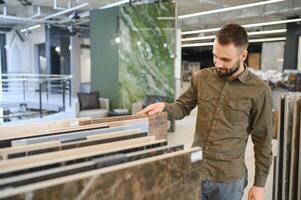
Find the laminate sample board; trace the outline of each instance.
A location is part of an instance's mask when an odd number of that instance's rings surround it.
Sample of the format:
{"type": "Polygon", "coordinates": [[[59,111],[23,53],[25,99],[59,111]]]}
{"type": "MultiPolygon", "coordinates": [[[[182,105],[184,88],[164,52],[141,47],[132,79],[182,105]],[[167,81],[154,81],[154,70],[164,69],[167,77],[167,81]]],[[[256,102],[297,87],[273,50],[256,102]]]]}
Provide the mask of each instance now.
{"type": "Polygon", "coordinates": [[[200,177],[199,160],[192,162],[191,157],[192,152],[200,150],[199,148],[194,148],[189,150],[184,150],[144,159],[137,161],[91,171],[69,176],[27,185],[14,190],[8,188],[1,191],[0,198],[13,199],[15,200],[24,199],[29,196],[33,199],[45,200],[58,199],[81,199],[90,200],[94,199],[113,200],[141,200],[139,199],[149,200],[184,199],[195,200],[199,199],[200,177]]]}
{"type": "Polygon", "coordinates": [[[80,118],[68,119],[51,121],[35,122],[34,125],[32,123],[24,124],[3,125],[0,126],[0,133],[2,133],[0,136],[4,135],[2,134],[4,133],[9,136],[13,135],[17,133],[30,133],[28,132],[34,133],[38,133],[46,131],[44,130],[60,129],[67,128],[76,127],[79,125],[79,121],[84,120],[89,120],[92,118],[88,117],[84,117],[86,118],[80,118]]]}
{"type": "Polygon", "coordinates": [[[31,138],[43,136],[57,135],[82,131],[86,131],[105,128],[114,128],[124,126],[131,126],[138,125],[147,124],[147,129],[149,129],[148,126],[149,122],[148,118],[141,118],[140,116],[140,118],[121,121],[114,121],[106,123],[89,124],[85,125],[79,125],[70,127],[66,127],[54,129],[48,129],[40,130],[36,131],[35,125],[32,125],[32,130],[28,130],[24,131],[21,130],[20,127],[16,131],[12,133],[4,131],[0,133],[0,148],[12,146],[10,144],[6,144],[6,140],[14,140],[33,137],[31,138]]]}
{"type": "Polygon", "coordinates": [[[283,160],[283,150],[284,146],[283,142],[284,132],[284,125],[285,97],[286,96],[282,95],[280,101],[280,107],[278,125],[277,142],[278,140],[277,150],[278,152],[276,160],[277,160],[276,171],[274,179],[275,183],[275,187],[274,194],[275,199],[277,199],[282,196],[282,186],[283,160]]]}
{"type": "MultiPolygon", "coordinates": [[[[297,186],[298,190],[297,188],[297,191],[295,191],[297,194],[297,199],[300,200],[301,200],[301,188],[300,190],[301,186],[301,116],[300,118],[300,128],[299,132],[300,130],[299,135],[299,157],[298,164],[299,162],[298,167],[298,171],[297,171],[298,173],[296,178],[298,179],[297,186]]],[[[301,113],[299,113],[300,115],[301,115],[301,113]]]]}
{"type": "Polygon", "coordinates": [[[297,199],[297,194],[298,193],[294,192],[298,190],[298,179],[295,177],[298,177],[298,168],[299,152],[300,124],[301,98],[299,97],[298,96],[294,103],[293,114],[293,124],[291,148],[290,154],[291,154],[290,168],[289,185],[289,190],[288,197],[289,200],[293,200],[297,199]]]}
{"type": "Polygon", "coordinates": [[[0,157],[3,157],[0,160],[10,159],[35,155],[45,153],[70,149],[75,148],[100,144],[119,141],[123,140],[136,138],[143,137],[147,136],[147,133],[140,133],[140,130],[136,129],[132,129],[134,130],[121,131],[104,134],[88,136],[86,139],[78,141],[74,141],[66,143],[62,143],[61,141],[56,141],[46,142],[35,144],[19,146],[0,149],[0,157]]]}
{"type": "Polygon", "coordinates": [[[167,114],[166,112],[162,112],[151,116],[145,115],[131,115],[114,117],[104,118],[89,120],[82,120],[79,122],[80,126],[83,125],[95,124],[102,123],[107,123],[117,121],[121,122],[127,120],[132,120],[142,118],[148,118],[149,120],[149,134],[152,135],[156,136],[157,139],[166,139],[167,135],[168,124],[167,121],[167,114]]]}
{"type": "Polygon", "coordinates": [[[283,142],[284,146],[283,151],[283,164],[282,181],[283,179],[282,186],[282,199],[288,199],[289,194],[289,185],[290,183],[289,178],[290,174],[290,170],[291,152],[290,154],[291,148],[292,137],[293,117],[293,107],[296,96],[294,95],[286,95],[285,99],[286,99],[285,103],[284,124],[284,133],[283,142]]]}
{"type": "Polygon", "coordinates": [[[74,160],[83,159],[86,157],[97,156],[95,155],[106,154],[112,152],[130,149],[133,148],[137,148],[141,146],[156,144],[165,142],[165,140],[156,140],[155,142],[154,136],[147,136],[149,137],[137,138],[123,141],[113,142],[112,143],[96,145],[67,150],[63,151],[46,153],[41,155],[35,155],[28,157],[12,159],[8,160],[4,160],[0,162],[0,175],[6,173],[18,170],[22,170],[28,168],[41,167],[39,166],[47,165],[74,160]]]}
{"type": "Polygon", "coordinates": [[[278,200],[300,200],[300,187],[301,189],[300,176],[301,172],[300,171],[300,149],[301,117],[301,93],[288,93],[281,96],[280,105],[279,117],[278,124],[278,133],[277,137],[278,143],[278,152],[275,164],[276,166],[275,171],[274,184],[273,199],[278,200]]]}
{"type": "Polygon", "coordinates": [[[98,158],[93,158],[89,160],[79,163],[72,164],[55,167],[48,169],[41,169],[38,171],[33,172],[29,172],[22,174],[12,174],[4,178],[0,178],[0,189],[7,187],[13,187],[15,188],[24,185],[37,182],[42,181],[48,180],[61,177],[92,170],[102,168],[119,164],[127,162],[137,161],[142,159],[165,154],[182,150],[184,149],[184,145],[174,145],[172,146],[167,146],[157,147],[145,150],[127,153],[119,153],[106,156],[98,158]]]}

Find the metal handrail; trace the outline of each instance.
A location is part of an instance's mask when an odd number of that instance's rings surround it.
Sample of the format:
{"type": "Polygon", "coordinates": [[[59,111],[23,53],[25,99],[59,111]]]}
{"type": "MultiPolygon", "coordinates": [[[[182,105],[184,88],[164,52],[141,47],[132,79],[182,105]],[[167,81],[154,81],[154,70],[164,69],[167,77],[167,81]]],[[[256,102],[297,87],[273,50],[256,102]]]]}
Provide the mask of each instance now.
{"type": "Polygon", "coordinates": [[[69,97],[69,106],[71,106],[71,83],[72,75],[43,74],[0,74],[0,83],[3,87],[1,88],[3,96],[7,93],[11,92],[15,92],[22,91],[21,95],[23,96],[23,100],[26,101],[26,94],[34,92],[34,93],[38,93],[39,99],[38,101],[40,106],[40,117],[43,117],[43,94],[46,94],[47,102],[49,99],[49,93],[62,94],[62,110],[65,111],[66,95],[69,97]]]}
{"type": "Polygon", "coordinates": [[[37,77],[53,77],[64,78],[69,79],[67,78],[72,78],[72,75],[68,75],[52,74],[28,74],[30,73],[26,74],[25,73],[23,74],[13,74],[9,73],[11,74],[1,74],[2,78],[4,76],[8,77],[11,76],[26,76],[30,77],[28,76],[37,77]]]}

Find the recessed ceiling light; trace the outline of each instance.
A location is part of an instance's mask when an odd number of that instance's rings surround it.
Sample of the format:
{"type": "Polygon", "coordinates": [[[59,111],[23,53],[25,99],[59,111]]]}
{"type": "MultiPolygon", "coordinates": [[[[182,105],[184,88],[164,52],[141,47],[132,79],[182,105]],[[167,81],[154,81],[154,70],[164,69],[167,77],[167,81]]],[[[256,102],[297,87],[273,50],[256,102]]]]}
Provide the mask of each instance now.
{"type": "MultiPolygon", "coordinates": [[[[301,18],[299,18],[295,19],[281,20],[275,21],[265,22],[249,24],[242,25],[243,27],[248,28],[256,27],[261,26],[265,26],[274,25],[290,23],[297,22],[301,22],[301,18]]],[[[180,34],[184,35],[194,34],[210,32],[215,32],[219,30],[221,28],[219,27],[217,28],[203,29],[199,30],[189,31],[185,31],[180,34]]]]}
{"type": "MultiPolygon", "coordinates": [[[[284,41],[286,40],[286,37],[278,37],[274,38],[267,38],[257,39],[253,39],[249,40],[249,43],[267,42],[284,41]]],[[[182,48],[187,47],[195,47],[208,46],[212,46],[213,44],[213,42],[205,42],[203,43],[199,43],[185,44],[181,45],[182,48]]]]}
{"type": "Polygon", "coordinates": [[[200,12],[184,15],[178,16],[179,19],[184,19],[188,18],[195,17],[212,14],[229,11],[236,10],[240,9],[254,7],[269,4],[281,2],[286,0],[268,0],[266,1],[262,1],[253,3],[245,4],[234,6],[218,9],[211,10],[200,12]]]}
{"type": "MultiPolygon", "coordinates": [[[[273,30],[259,31],[252,32],[248,32],[249,37],[250,36],[259,35],[266,35],[270,34],[285,33],[286,31],[286,29],[277,29],[273,30]]],[[[207,40],[211,39],[215,39],[216,36],[215,35],[211,35],[209,36],[196,37],[182,38],[181,40],[182,42],[191,41],[207,40]]]]}

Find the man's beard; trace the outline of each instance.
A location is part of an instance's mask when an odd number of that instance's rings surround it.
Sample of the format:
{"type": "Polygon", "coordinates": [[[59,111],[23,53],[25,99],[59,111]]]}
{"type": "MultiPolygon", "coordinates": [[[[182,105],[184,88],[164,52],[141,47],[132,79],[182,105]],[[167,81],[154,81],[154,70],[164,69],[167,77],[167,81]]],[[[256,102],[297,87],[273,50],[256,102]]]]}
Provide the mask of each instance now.
{"type": "Polygon", "coordinates": [[[240,64],[239,60],[236,64],[236,67],[231,68],[230,70],[224,72],[220,71],[217,67],[216,70],[217,74],[222,78],[226,78],[230,77],[238,71],[240,67],[240,64]]]}

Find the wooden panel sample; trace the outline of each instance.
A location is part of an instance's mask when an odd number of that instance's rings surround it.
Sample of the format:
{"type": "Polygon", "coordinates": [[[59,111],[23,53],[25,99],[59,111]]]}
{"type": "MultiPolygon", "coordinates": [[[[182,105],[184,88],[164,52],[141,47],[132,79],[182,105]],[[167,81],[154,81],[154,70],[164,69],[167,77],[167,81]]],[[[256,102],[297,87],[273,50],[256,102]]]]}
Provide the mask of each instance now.
{"type": "Polygon", "coordinates": [[[284,98],[286,99],[285,106],[284,120],[284,124],[283,151],[283,158],[282,163],[283,161],[282,184],[282,199],[288,199],[289,193],[288,195],[289,189],[289,182],[290,166],[289,168],[291,157],[290,151],[291,149],[292,129],[293,123],[293,115],[292,117],[293,109],[293,103],[295,99],[295,95],[288,95],[284,98]]]}
{"type": "Polygon", "coordinates": [[[120,164],[122,163],[135,161],[150,157],[161,155],[182,150],[184,149],[184,145],[175,145],[171,146],[167,146],[157,147],[145,150],[127,153],[117,154],[107,156],[98,158],[94,158],[91,160],[73,164],[60,166],[49,169],[43,169],[38,171],[32,172],[28,172],[25,174],[12,174],[4,178],[1,178],[0,185],[0,189],[7,187],[12,187],[14,188],[33,183],[52,179],[70,175],[83,172],[120,164]]]}
{"type": "Polygon", "coordinates": [[[154,199],[158,200],[175,199],[184,199],[195,200],[199,199],[199,188],[200,180],[198,174],[199,172],[198,163],[191,163],[191,152],[199,149],[194,147],[194,149],[171,153],[115,166],[69,176],[41,182],[21,187],[15,190],[7,189],[1,190],[0,197],[17,200],[26,198],[26,194],[30,193],[32,199],[46,200],[57,199],[81,199],[90,200],[94,199],[113,200],[138,200],[142,199],[147,200],[154,199]]]}
{"type": "Polygon", "coordinates": [[[124,149],[146,145],[148,144],[161,142],[163,141],[157,140],[156,142],[154,136],[147,137],[139,138],[122,141],[114,142],[106,144],[96,145],[63,151],[46,153],[41,155],[36,155],[28,157],[22,158],[18,158],[9,160],[5,160],[0,162],[0,174],[23,169],[27,169],[26,168],[52,164],[60,162],[65,162],[69,160],[84,158],[90,156],[107,153],[117,151],[124,149]]]}
{"type": "Polygon", "coordinates": [[[283,96],[280,96],[280,111],[278,117],[279,118],[278,123],[278,127],[277,139],[278,143],[277,148],[278,155],[276,159],[277,159],[276,172],[276,176],[274,177],[275,185],[274,196],[276,200],[277,198],[282,196],[282,184],[283,160],[283,147],[284,127],[284,123],[285,103],[285,95],[281,95],[283,96]]]}
{"type": "Polygon", "coordinates": [[[297,186],[297,191],[295,191],[297,194],[297,199],[300,200],[301,198],[301,188],[300,190],[301,186],[301,112],[298,114],[300,115],[300,119],[299,124],[300,122],[299,137],[299,156],[298,165],[297,176],[296,178],[298,179],[297,186]]]}
{"type": "Polygon", "coordinates": [[[294,104],[293,113],[293,128],[292,133],[291,148],[290,152],[291,156],[290,166],[289,187],[288,199],[290,200],[294,200],[297,198],[297,194],[298,193],[294,192],[298,190],[298,183],[296,177],[298,177],[298,155],[299,147],[300,127],[300,114],[301,108],[300,110],[301,104],[301,98],[299,97],[295,100],[294,104]]]}
{"type": "Polygon", "coordinates": [[[106,143],[110,142],[114,142],[127,139],[142,137],[148,135],[145,133],[140,133],[140,130],[136,129],[131,130],[121,131],[104,134],[88,136],[85,140],[70,142],[66,143],[62,143],[59,141],[44,142],[42,143],[28,145],[12,147],[8,148],[0,149],[0,155],[2,158],[2,160],[28,156],[45,153],[64,150],[69,149],[80,147],[93,145],[106,143]]]}
{"type": "Polygon", "coordinates": [[[5,135],[9,136],[13,135],[17,133],[39,133],[45,131],[45,130],[56,129],[75,127],[79,124],[78,122],[82,120],[89,120],[90,118],[91,117],[88,117],[84,118],[80,118],[68,119],[51,121],[35,122],[33,126],[33,123],[25,124],[3,125],[0,127],[1,137],[5,135]]]}
{"type": "Polygon", "coordinates": [[[157,139],[166,139],[167,137],[167,130],[168,126],[167,121],[167,113],[165,112],[161,112],[163,113],[158,113],[154,115],[150,116],[146,115],[131,115],[114,117],[104,118],[89,120],[83,120],[78,123],[81,125],[86,125],[102,123],[110,124],[110,122],[117,122],[115,121],[121,122],[126,120],[130,120],[142,118],[146,118],[146,116],[149,120],[149,133],[150,135],[154,135],[157,139]]]}
{"type": "Polygon", "coordinates": [[[273,109],[272,112],[272,123],[273,137],[272,135],[273,139],[277,139],[278,127],[278,122],[279,118],[278,117],[279,115],[277,110],[273,109]]]}
{"type": "Polygon", "coordinates": [[[75,126],[69,127],[58,128],[52,129],[54,128],[40,130],[36,131],[35,129],[35,125],[31,125],[33,129],[34,130],[22,131],[23,130],[18,128],[18,131],[10,133],[5,131],[1,134],[0,135],[0,141],[11,139],[23,138],[27,137],[40,136],[60,133],[77,131],[88,130],[99,128],[112,127],[116,127],[124,125],[128,125],[139,124],[148,123],[148,118],[143,117],[139,117],[141,118],[128,120],[120,121],[114,121],[106,123],[93,123],[95,124],[90,123],[86,125],[75,126]]]}
{"type": "Polygon", "coordinates": [[[276,163],[276,167],[274,180],[275,190],[274,188],[273,198],[278,200],[279,199],[286,199],[290,200],[299,199],[298,194],[300,190],[300,182],[297,178],[300,174],[300,140],[301,124],[300,120],[301,116],[301,93],[287,93],[281,97],[281,103],[279,115],[279,127],[277,139],[278,139],[278,154],[276,163]]]}

